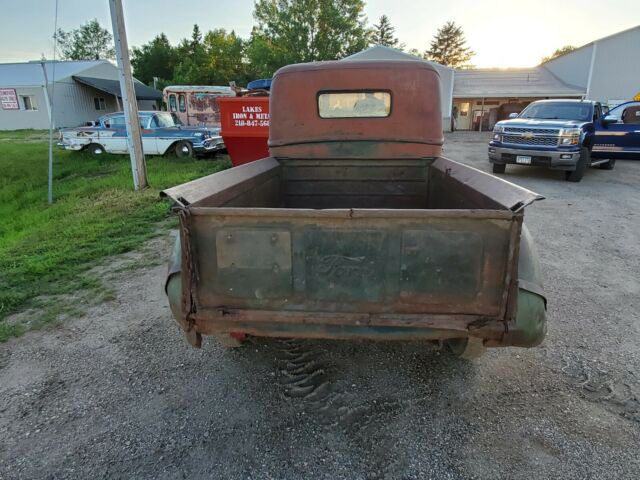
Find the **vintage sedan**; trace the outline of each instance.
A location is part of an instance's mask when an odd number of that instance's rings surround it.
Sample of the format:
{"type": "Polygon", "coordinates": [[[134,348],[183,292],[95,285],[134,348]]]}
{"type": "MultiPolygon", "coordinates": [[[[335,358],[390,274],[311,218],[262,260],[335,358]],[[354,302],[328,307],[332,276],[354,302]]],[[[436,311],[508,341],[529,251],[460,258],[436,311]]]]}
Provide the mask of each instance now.
{"type": "MultiPolygon", "coordinates": [[[[179,157],[185,157],[215,153],[226,148],[218,129],[210,129],[202,127],[183,127],[171,113],[154,111],[140,111],[139,115],[144,153],[148,155],[161,155],[172,153],[179,157]]],[[[117,112],[101,116],[95,125],[60,130],[59,147],[67,150],[86,151],[95,156],[99,156],[105,153],[124,154],[128,152],[124,112],[117,112]]]]}

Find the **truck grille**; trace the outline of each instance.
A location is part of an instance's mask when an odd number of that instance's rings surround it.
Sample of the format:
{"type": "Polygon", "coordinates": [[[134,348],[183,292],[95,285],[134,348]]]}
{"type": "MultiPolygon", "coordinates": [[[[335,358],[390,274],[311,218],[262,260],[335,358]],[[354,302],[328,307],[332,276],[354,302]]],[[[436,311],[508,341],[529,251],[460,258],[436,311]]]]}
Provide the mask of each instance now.
{"type": "Polygon", "coordinates": [[[505,127],[504,130],[505,133],[524,133],[528,132],[528,133],[548,135],[557,136],[559,135],[559,129],[545,129],[521,127],[505,127]]]}
{"type": "Polygon", "coordinates": [[[539,146],[557,146],[558,142],[558,137],[538,137],[526,138],[522,136],[512,135],[503,135],[502,142],[506,144],[524,145],[539,146]]]}

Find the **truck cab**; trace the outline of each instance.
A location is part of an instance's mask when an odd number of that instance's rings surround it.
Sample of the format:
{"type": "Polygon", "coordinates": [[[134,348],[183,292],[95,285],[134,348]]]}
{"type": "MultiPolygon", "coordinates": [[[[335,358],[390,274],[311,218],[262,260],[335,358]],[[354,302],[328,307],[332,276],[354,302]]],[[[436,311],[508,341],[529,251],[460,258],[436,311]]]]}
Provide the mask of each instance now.
{"type": "Polygon", "coordinates": [[[618,106],[605,114],[603,108],[599,102],[583,100],[540,100],[532,103],[514,118],[496,123],[488,149],[489,160],[493,165],[493,173],[504,173],[507,164],[542,166],[555,170],[564,171],[566,180],[579,183],[588,168],[594,166],[604,169],[613,169],[617,158],[640,158],[640,126],[631,122],[640,120],[638,102],[631,102],[618,106]]]}
{"type": "Polygon", "coordinates": [[[273,78],[270,97],[269,156],[163,191],[163,195],[173,201],[181,225],[165,287],[173,314],[193,346],[200,346],[203,335],[212,335],[227,343],[247,335],[304,338],[414,340],[439,342],[461,356],[474,356],[487,347],[512,346],[531,347],[541,343],[546,331],[546,305],[533,241],[523,223],[525,207],[542,196],[473,168],[441,156],[443,139],[438,72],[424,61],[337,61],[292,65],[280,69],[273,78]]]}
{"type": "Polygon", "coordinates": [[[592,158],[599,159],[611,158],[615,159],[640,160],[640,101],[633,101],[621,104],[607,111],[594,125],[594,136],[591,153],[592,158]]]}

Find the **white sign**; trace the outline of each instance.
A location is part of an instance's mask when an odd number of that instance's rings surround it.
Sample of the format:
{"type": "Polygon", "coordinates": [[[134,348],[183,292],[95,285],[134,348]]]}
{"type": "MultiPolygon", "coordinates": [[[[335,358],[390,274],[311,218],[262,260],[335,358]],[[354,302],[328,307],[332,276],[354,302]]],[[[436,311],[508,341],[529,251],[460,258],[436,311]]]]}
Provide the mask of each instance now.
{"type": "Polygon", "coordinates": [[[19,110],[19,106],[17,97],[15,89],[10,89],[4,88],[6,89],[0,89],[0,103],[3,110],[19,110]]]}

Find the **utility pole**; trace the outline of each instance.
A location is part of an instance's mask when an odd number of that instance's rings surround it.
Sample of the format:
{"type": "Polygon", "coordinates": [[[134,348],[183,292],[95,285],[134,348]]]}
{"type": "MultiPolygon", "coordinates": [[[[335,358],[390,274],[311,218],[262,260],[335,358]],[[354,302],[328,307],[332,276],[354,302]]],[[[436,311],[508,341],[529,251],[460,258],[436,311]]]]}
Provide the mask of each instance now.
{"type": "Polygon", "coordinates": [[[134,185],[135,190],[146,189],[148,185],[145,160],[142,146],[141,131],[138,113],[137,103],[132,74],[122,6],[122,0],[109,0],[112,21],[114,41],[119,74],[122,101],[125,118],[128,145],[131,161],[134,185]]]}
{"type": "MultiPolygon", "coordinates": [[[[43,90],[47,106],[49,121],[49,145],[48,168],[48,203],[50,206],[53,202],[53,127],[54,129],[53,120],[53,111],[52,113],[53,106],[48,91],[48,84],[49,86],[48,78],[44,61],[41,62],[45,84],[43,90]]],[[[52,85],[52,97],[55,86],[56,85],[52,85]]]]}

